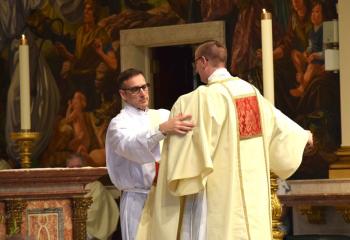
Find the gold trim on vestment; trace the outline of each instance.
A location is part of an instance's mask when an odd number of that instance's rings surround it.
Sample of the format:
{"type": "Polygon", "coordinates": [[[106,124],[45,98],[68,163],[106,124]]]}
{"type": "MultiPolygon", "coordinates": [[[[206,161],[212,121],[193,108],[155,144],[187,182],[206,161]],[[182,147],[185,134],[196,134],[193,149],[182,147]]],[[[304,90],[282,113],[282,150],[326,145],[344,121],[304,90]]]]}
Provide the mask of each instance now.
{"type": "MultiPolygon", "coordinates": [[[[265,131],[263,115],[260,113],[261,128],[263,144],[265,159],[265,168],[267,179],[267,186],[269,186],[268,191],[268,196],[270,203],[268,206],[269,208],[269,218],[271,225],[272,223],[272,212],[271,203],[272,205],[271,196],[271,190],[270,169],[269,165],[271,165],[267,161],[269,158],[268,154],[266,151],[266,143],[264,134],[263,134],[265,131]]],[[[254,93],[255,91],[256,96],[258,95],[257,91],[253,86],[254,93]]],[[[261,106],[260,102],[258,100],[259,109],[262,109],[261,106]]],[[[273,237],[273,231],[271,227],[271,234],[273,237]]]]}
{"type": "Polygon", "coordinates": [[[239,122],[236,105],[235,103],[235,99],[228,87],[224,84],[223,83],[225,82],[221,82],[223,87],[227,90],[232,99],[233,103],[233,107],[235,112],[236,120],[236,129],[237,147],[238,159],[237,163],[238,163],[239,182],[241,191],[241,195],[243,208],[245,222],[248,238],[249,240],[251,239],[250,232],[248,216],[247,208],[246,204],[245,191],[244,193],[243,183],[242,170],[240,158],[240,143],[239,126],[239,122]]]}

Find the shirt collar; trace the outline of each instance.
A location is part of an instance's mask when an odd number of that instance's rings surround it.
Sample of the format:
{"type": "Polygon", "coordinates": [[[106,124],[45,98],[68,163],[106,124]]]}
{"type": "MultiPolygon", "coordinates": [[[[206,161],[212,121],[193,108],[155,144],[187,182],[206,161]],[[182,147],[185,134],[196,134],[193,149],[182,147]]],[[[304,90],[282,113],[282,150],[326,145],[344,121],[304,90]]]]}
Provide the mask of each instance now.
{"type": "Polygon", "coordinates": [[[216,81],[218,81],[229,78],[232,78],[231,74],[230,74],[226,68],[219,68],[217,69],[210,75],[208,79],[208,83],[212,83],[216,81]]]}
{"type": "Polygon", "coordinates": [[[131,112],[135,114],[146,114],[148,112],[148,108],[144,111],[134,107],[134,106],[131,105],[127,103],[125,103],[125,110],[131,112]]]}

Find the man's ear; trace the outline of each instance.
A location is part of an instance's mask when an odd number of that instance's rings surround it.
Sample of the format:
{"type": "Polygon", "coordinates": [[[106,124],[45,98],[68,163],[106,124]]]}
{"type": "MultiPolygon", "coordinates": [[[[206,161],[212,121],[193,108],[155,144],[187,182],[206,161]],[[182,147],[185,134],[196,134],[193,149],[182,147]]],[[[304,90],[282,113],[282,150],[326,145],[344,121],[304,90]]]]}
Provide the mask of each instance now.
{"type": "Polygon", "coordinates": [[[123,90],[119,90],[119,93],[122,99],[122,100],[126,101],[126,92],[123,90]]]}

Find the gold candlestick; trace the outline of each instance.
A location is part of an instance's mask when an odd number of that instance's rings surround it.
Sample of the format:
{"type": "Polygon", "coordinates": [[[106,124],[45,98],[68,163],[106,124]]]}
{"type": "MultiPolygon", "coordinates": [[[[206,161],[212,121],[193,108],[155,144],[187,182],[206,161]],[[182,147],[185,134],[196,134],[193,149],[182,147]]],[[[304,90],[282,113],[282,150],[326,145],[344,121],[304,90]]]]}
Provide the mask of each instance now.
{"type": "Polygon", "coordinates": [[[36,132],[26,131],[23,131],[19,132],[13,132],[11,135],[12,140],[14,140],[18,146],[21,159],[21,168],[30,168],[31,166],[31,159],[30,157],[32,153],[31,150],[34,142],[39,138],[40,134],[41,133],[36,132]]]}
{"type": "Polygon", "coordinates": [[[270,172],[271,195],[272,215],[272,228],[273,240],[282,240],[285,234],[280,228],[282,224],[281,222],[282,212],[282,206],[277,195],[278,185],[277,181],[278,177],[277,175],[276,175],[272,172],[270,172]]]}

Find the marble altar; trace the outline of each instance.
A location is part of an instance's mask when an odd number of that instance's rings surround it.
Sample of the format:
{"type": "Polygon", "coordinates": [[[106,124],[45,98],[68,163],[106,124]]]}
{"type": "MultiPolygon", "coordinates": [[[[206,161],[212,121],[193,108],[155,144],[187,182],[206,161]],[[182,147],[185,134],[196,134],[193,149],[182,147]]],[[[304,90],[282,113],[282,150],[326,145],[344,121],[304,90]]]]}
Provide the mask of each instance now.
{"type": "Polygon", "coordinates": [[[279,195],[279,199],[284,206],[293,208],[293,235],[314,234],[334,234],[350,236],[350,179],[322,179],[318,180],[292,180],[287,182],[291,189],[285,193],[279,195]]]}
{"type": "Polygon", "coordinates": [[[83,197],[87,192],[84,188],[87,183],[94,181],[107,174],[107,170],[103,167],[99,168],[83,167],[85,168],[52,168],[22,169],[4,170],[0,171],[0,239],[6,239],[7,236],[19,236],[25,239],[38,239],[44,236],[44,239],[63,239],[68,240],[73,239],[86,240],[86,212],[91,203],[91,199],[83,197]]]}

